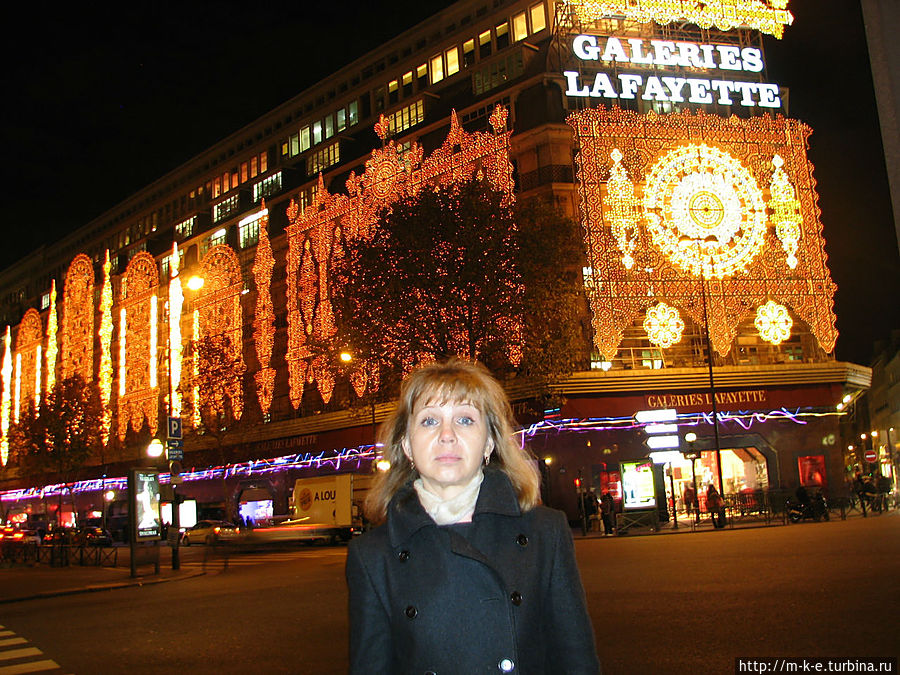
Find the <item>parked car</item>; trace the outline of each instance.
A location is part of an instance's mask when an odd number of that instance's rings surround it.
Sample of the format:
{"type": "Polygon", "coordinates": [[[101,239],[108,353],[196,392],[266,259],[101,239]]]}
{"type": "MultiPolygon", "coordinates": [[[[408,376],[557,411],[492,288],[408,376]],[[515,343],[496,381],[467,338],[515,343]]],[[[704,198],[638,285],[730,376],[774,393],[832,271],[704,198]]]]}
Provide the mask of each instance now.
{"type": "Polygon", "coordinates": [[[83,528],[76,532],[74,538],[74,543],[82,545],[95,546],[111,546],[113,542],[110,532],[100,527],[91,526],[83,528]]]}
{"type": "Polygon", "coordinates": [[[26,543],[41,544],[41,537],[35,530],[23,529],[12,526],[0,527],[0,541],[21,542],[26,543]]]}
{"type": "Polygon", "coordinates": [[[211,520],[201,520],[182,534],[181,544],[189,546],[193,543],[203,543],[208,545],[237,538],[240,533],[239,529],[231,523],[225,521],[211,520]]]}

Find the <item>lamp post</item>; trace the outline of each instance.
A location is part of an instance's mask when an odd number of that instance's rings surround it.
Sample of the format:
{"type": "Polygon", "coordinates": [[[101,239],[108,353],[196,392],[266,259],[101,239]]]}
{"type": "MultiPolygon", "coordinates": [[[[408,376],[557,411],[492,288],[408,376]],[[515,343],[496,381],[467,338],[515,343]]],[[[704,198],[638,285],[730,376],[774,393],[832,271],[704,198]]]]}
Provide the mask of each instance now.
{"type": "Polygon", "coordinates": [[[695,443],[697,439],[697,435],[693,432],[689,432],[684,436],[689,445],[689,452],[684,454],[691,460],[692,474],[692,484],[694,495],[694,501],[691,505],[696,514],[696,521],[698,525],[700,521],[699,506],[699,501],[697,495],[697,488],[695,466],[696,459],[699,455],[695,448],[695,443]]]}
{"type": "MultiPolygon", "coordinates": [[[[377,435],[376,416],[374,392],[370,392],[370,399],[371,424],[372,436],[372,442],[373,448],[377,443],[377,435]]],[[[338,357],[342,364],[347,365],[351,363],[354,359],[354,355],[350,352],[345,350],[340,352],[338,357]]]]}

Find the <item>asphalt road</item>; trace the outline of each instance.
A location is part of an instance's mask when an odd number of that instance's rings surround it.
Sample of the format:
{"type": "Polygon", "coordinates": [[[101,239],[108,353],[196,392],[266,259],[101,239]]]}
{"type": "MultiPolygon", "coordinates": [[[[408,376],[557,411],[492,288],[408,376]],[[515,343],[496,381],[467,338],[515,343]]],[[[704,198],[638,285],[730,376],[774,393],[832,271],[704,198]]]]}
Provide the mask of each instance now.
{"type": "MultiPolygon", "coordinates": [[[[736,656],[804,656],[808,657],[897,656],[900,651],[900,511],[878,517],[745,530],[578,540],[576,546],[605,673],[733,673],[736,656]]],[[[68,672],[77,675],[177,672],[223,675],[234,673],[341,673],[346,671],[347,622],[343,548],[319,548],[232,558],[227,571],[165,584],[17,603],[0,607],[0,623],[68,672]]]]}

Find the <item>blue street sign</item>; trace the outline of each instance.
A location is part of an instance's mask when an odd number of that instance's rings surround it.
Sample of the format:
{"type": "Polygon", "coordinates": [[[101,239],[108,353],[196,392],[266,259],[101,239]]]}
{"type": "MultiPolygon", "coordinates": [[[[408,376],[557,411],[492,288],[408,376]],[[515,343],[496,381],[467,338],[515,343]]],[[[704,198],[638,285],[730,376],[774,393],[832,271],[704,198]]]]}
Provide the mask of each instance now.
{"type": "Polygon", "coordinates": [[[167,442],[167,457],[169,461],[183,461],[184,449],[183,440],[179,439],[169,439],[167,442]]]}
{"type": "Polygon", "coordinates": [[[179,417],[168,417],[168,439],[182,439],[182,419],[179,417]]]}

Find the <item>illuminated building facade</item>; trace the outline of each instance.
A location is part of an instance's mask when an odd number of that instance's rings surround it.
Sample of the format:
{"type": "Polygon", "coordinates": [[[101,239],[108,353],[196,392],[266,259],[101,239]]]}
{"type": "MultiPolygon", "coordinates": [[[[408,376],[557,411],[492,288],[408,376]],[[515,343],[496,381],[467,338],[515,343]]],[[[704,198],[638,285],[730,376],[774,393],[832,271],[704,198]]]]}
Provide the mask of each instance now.
{"type": "MultiPolygon", "coordinates": [[[[223,338],[240,367],[240,382],[211,402],[253,422],[224,467],[207,441],[186,447],[184,494],[202,504],[221,502],[221,474],[227,472],[234,505],[250,494],[269,494],[276,513],[286,511],[292,477],[320,471],[371,468],[372,426],[390,410],[390,402],[374,403],[365,415],[341,407],[378,390],[379,373],[364,362],[345,367],[323,361],[308,346],[331,333],[329,269],[351,239],[365,234],[378,208],[435,180],[452,181],[479,173],[518,200],[544,196],[584,225],[584,282],[592,332],[582,370],[560,385],[564,407],[542,415],[533,411],[528,388],[514,388],[517,412],[536,455],[553,459],[547,476],[552,504],[574,511],[576,473],[598,488],[620,489],[619,463],[647,457],[642,427],[632,419],[639,410],[675,408],[681,427],[697,430],[703,480],[722,472],[727,493],[808,483],[835,490],[843,486],[837,407],[869,386],[869,369],[834,361],[833,285],[827,265],[812,167],[805,155],[811,129],[786,115],[782,88],[766,79],[764,39],[790,39],[788,0],[750,0],[697,3],[668,0],[553,2],[546,0],[461,0],[270,112],[62,240],[0,272],[0,315],[16,337],[3,378],[4,431],[13,408],[74,371],[97,383],[111,410],[106,465],[85,468],[86,473],[118,475],[157,431],[167,410],[197,410],[205,399],[199,383],[200,358],[191,346],[204,337],[223,338]],[[712,400],[718,404],[721,455],[711,441],[712,400]],[[194,293],[172,280],[197,274],[206,280],[194,293]],[[715,370],[714,400],[708,357],[715,370]],[[55,283],[64,287],[58,307],[55,283]]],[[[5,487],[27,489],[25,478],[12,475],[5,487]]],[[[676,497],[686,480],[679,465],[676,497]]]]}

